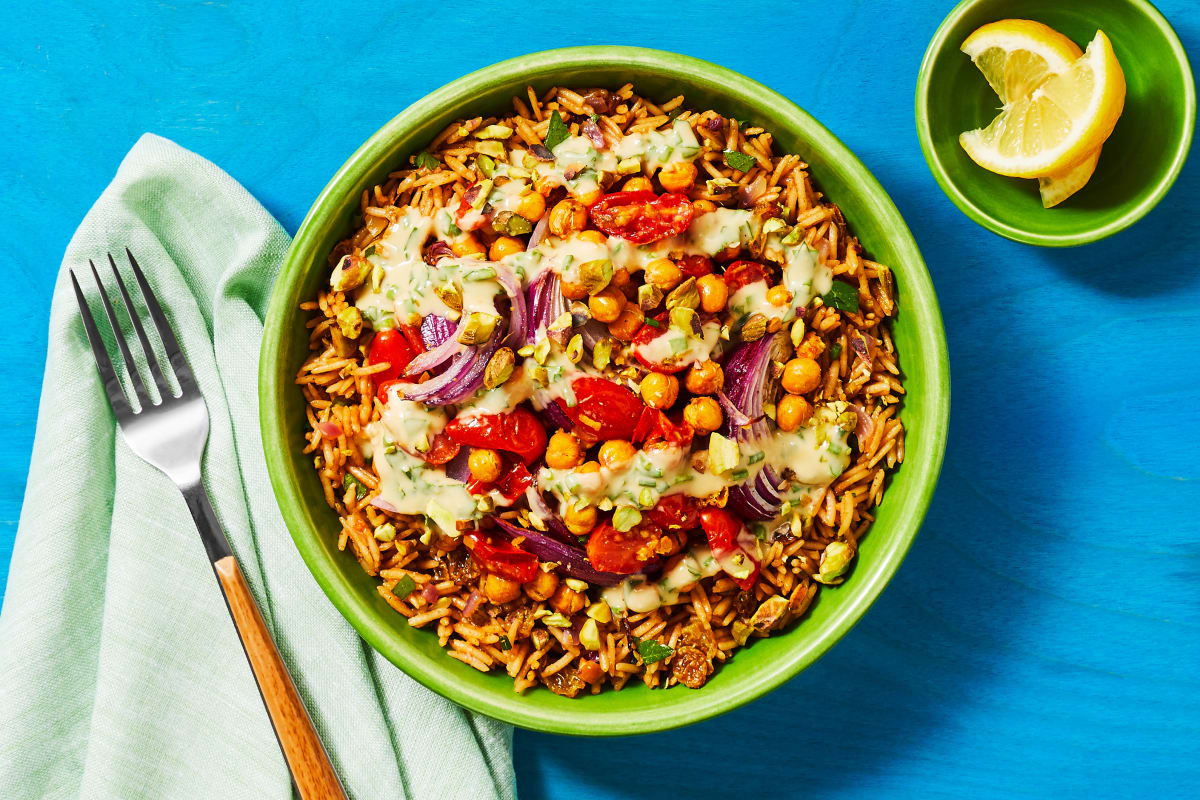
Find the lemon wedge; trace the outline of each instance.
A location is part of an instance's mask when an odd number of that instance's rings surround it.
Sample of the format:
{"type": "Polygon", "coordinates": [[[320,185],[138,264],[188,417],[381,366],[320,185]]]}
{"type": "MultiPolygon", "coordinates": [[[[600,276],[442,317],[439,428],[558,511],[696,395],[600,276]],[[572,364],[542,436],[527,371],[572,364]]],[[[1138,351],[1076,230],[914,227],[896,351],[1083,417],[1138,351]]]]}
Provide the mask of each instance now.
{"type": "Polygon", "coordinates": [[[1081,189],[1087,184],[1095,170],[1100,154],[1099,148],[1087,156],[1082,162],[1056,174],[1038,178],[1040,196],[1044,208],[1054,207],[1081,189]]]}
{"type": "Polygon", "coordinates": [[[987,25],[969,36],[963,47],[979,66],[1004,103],[1001,113],[987,126],[960,134],[959,141],[972,160],[984,168],[1002,175],[1032,178],[1059,175],[1085,163],[1110,135],[1124,107],[1125,85],[1123,73],[1107,36],[1099,30],[1083,54],[1062,68],[1069,51],[1059,33],[1031,21],[1006,20],[1007,28],[986,32],[987,25]],[[1003,45],[1004,37],[1035,43],[1033,49],[1003,45]]]}

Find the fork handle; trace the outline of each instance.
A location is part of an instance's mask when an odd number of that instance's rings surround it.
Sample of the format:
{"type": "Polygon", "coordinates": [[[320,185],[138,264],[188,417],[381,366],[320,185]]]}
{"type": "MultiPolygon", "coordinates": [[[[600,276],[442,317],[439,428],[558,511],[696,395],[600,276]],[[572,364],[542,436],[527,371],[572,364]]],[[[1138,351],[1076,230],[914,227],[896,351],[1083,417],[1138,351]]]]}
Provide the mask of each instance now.
{"type": "Polygon", "coordinates": [[[213,565],[278,739],[300,797],[304,800],[345,800],[346,796],[296,688],[273,641],[241,570],[233,556],[229,555],[215,561],[213,565]]]}

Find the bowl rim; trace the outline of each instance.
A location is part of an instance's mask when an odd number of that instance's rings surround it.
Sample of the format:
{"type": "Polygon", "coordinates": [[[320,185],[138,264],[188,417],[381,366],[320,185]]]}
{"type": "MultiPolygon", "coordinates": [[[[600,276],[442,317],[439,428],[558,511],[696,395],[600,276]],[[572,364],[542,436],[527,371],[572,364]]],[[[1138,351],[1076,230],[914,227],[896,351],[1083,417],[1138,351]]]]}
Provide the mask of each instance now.
{"type": "Polygon", "coordinates": [[[572,735],[627,735],[667,730],[712,717],[761,697],[810,665],[853,627],[890,581],[911,545],[928,508],[943,461],[949,414],[949,362],[941,314],[928,270],[909,229],[888,194],[854,154],[817,121],[790,100],[743,75],[699,59],[669,52],[628,46],[594,45],[536,52],[499,62],[457,79],[408,106],[357,149],[322,190],[298,230],[274,286],[265,320],[259,367],[260,424],[268,472],[284,521],[308,568],[331,602],[368,644],[412,678],[463,707],[531,730],[572,735]],[[782,658],[765,663],[751,677],[718,693],[692,692],[669,704],[648,704],[645,713],[575,707],[565,711],[527,704],[514,692],[505,697],[486,688],[461,683],[440,667],[426,669],[388,630],[375,611],[351,586],[319,544],[320,532],[308,526],[300,509],[305,506],[289,450],[288,422],[278,410],[284,393],[296,388],[279,361],[291,314],[287,289],[299,282],[313,261],[322,226],[345,192],[356,188],[398,135],[446,107],[459,105],[496,79],[509,79],[517,72],[532,80],[560,69],[587,67],[599,62],[706,82],[740,95],[748,106],[769,107],[809,140],[811,148],[837,160],[872,205],[874,216],[890,229],[899,258],[915,267],[905,278],[906,313],[913,314],[914,353],[910,356],[928,378],[928,396],[905,399],[921,409],[923,426],[909,435],[924,456],[904,462],[911,475],[888,546],[874,555],[872,572],[864,575],[837,615],[782,658]]]}
{"type": "Polygon", "coordinates": [[[1029,231],[1008,223],[984,211],[964,194],[949,175],[933,146],[928,119],[929,87],[934,59],[946,46],[951,30],[970,9],[987,0],[961,0],[939,25],[926,50],[919,69],[915,95],[914,110],[919,141],[925,160],[937,183],[949,199],[971,220],[1003,237],[1026,244],[1054,247],[1071,247],[1094,242],[1120,232],[1137,222],[1158,204],[1174,184],[1186,161],[1193,138],[1196,114],[1196,94],[1194,78],[1186,52],[1177,34],[1161,12],[1147,0],[1123,0],[1139,10],[1154,23],[1168,43],[1184,75],[1184,96],[1185,104],[1184,135],[1173,157],[1169,170],[1144,199],[1120,217],[1107,223],[1069,234],[1048,234],[1029,231]]]}

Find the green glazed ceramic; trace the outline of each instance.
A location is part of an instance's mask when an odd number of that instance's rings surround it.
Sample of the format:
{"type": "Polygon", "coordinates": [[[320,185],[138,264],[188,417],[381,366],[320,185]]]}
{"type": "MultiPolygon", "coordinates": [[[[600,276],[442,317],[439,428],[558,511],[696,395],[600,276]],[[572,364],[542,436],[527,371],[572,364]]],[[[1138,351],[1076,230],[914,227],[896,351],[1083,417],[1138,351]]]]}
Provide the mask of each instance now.
{"type": "Polygon", "coordinates": [[[915,110],[920,144],[933,175],[945,193],[973,221],[1012,240],[1046,246],[1072,246],[1095,241],[1125,229],[1149,212],[1168,191],[1184,164],[1192,140],[1196,110],[1195,86],[1188,59],[1176,34],[1157,9],[1144,0],[964,0],[942,22],[926,52],[918,77],[915,110]],[[1104,148],[1095,173],[1085,188],[1051,210],[1041,207],[1036,180],[1009,178],[989,172],[972,162],[958,143],[959,133],[986,125],[997,113],[1000,102],[980,72],[958,47],[980,25],[1007,18],[1033,19],[1053,27],[1084,48],[1100,28],[1109,36],[1126,78],[1127,92],[1123,114],[1104,148]]]}
{"type": "Polygon", "coordinates": [[[600,46],[563,49],[520,57],[473,73],[436,91],[404,110],[355,152],[319,196],[299,230],[273,292],[262,345],[260,383],[261,421],[267,464],[280,507],[298,549],[329,598],[368,643],[412,677],[462,706],[526,728],[565,734],[618,735],[664,730],[710,717],[762,696],[811,664],[854,625],[890,580],[915,536],[933,492],[944,450],[949,404],[948,362],[940,313],[930,279],[911,234],[886,193],[852,153],[817,122],[785,98],[740,75],[696,59],[645,49],[600,46]],[[901,415],[907,429],[905,464],[894,474],[852,575],[843,586],[823,590],[810,614],[786,633],[754,642],[721,668],[700,691],[681,687],[652,691],[639,684],[570,700],[541,689],[517,696],[506,674],[483,674],[447,656],[431,631],[414,630],[379,597],[375,583],[349,554],[336,550],[337,519],[325,503],[310,459],[300,454],[306,424],[302,397],[292,381],[307,352],[307,336],[299,303],[314,296],[327,277],[326,258],[333,245],[351,231],[361,192],[422,148],[452,119],[499,112],[529,84],[541,91],[555,84],[615,87],[632,80],[643,95],[665,99],[685,92],[689,104],[754,121],[774,132],[780,152],[798,152],[808,161],[820,188],[840,206],[870,255],[893,268],[901,307],[893,329],[907,392],[901,415]]]}

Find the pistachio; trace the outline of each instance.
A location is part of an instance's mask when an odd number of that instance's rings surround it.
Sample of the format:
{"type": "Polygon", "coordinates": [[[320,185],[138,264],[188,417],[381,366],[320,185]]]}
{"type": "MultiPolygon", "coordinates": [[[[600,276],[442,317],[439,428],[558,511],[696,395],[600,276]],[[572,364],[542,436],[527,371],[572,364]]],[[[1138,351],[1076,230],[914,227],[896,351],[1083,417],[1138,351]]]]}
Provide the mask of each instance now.
{"type": "Polygon", "coordinates": [[[744,646],[748,640],[753,630],[751,626],[740,620],[735,619],[732,625],[731,632],[735,643],[739,646],[744,646]]]}
{"type": "Polygon", "coordinates": [[[820,558],[819,567],[819,573],[813,578],[821,583],[831,585],[839,584],[844,580],[843,576],[855,555],[854,549],[849,543],[842,541],[835,541],[827,545],[820,558]]]}
{"type": "Polygon", "coordinates": [[[611,339],[606,338],[596,343],[592,355],[592,362],[594,367],[599,370],[605,369],[610,363],[613,350],[613,343],[611,339]]]}
{"type": "Polygon", "coordinates": [[[524,217],[518,214],[513,214],[508,221],[507,232],[510,236],[522,235],[531,233],[533,229],[532,223],[524,217]]]}
{"type": "Polygon", "coordinates": [[[515,356],[511,348],[507,347],[502,347],[495,352],[486,366],[484,374],[484,386],[490,390],[501,385],[509,379],[514,372],[515,356]]]}
{"type": "Polygon", "coordinates": [[[548,327],[548,331],[564,331],[572,327],[573,323],[572,314],[568,311],[559,315],[548,327]]]}
{"type": "Polygon", "coordinates": [[[779,217],[771,217],[763,223],[761,232],[763,236],[782,230],[787,227],[786,221],[779,217]]]}
{"type": "Polygon", "coordinates": [[[737,467],[741,457],[738,443],[723,436],[719,433],[714,432],[710,435],[708,448],[709,458],[709,467],[715,475],[731,471],[737,467]]]}
{"type": "Polygon", "coordinates": [[[496,158],[503,158],[505,154],[505,148],[503,142],[491,140],[493,141],[482,141],[475,143],[474,151],[482,156],[496,158]]]}
{"type": "Polygon", "coordinates": [[[546,616],[542,620],[544,625],[562,628],[569,628],[572,624],[570,619],[560,612],[555,612],[546,616]]]}
{"type": "Polygon", "coordinates": [[[589,650],[598,651],[601,646],[598,627],[596,620],[590,618],[585,621],[580,630],[579,635],[579,640],[582,645],[589,650]]]}
{"type": "Polygon", "coordinates": [[[579,301],[572,301],[569,306],[569,311],[571,315],[571,327],[579,327],[587,323],[591,318],[590,311],[586,303],[579,301]]]}
{"type": "Polygon", "coordinates": [[[708,193],[713,195],[726,193],[731,189],[736,187],[740,184],[738,184],[730,178],[722,177],[706,181],[706,188],[708,193]]]}
{"type": "Polygon", "coordinates": [[[695,277],[689,277],[677,286],[666,296],[666,305],[669,311],[679,307],[684,307],[694,309],[699,307],[700,299],[695,277]]]}
{"type": "Polygon", "coordinates": [[[434,286],[433,291],[442,302],[449,308],[454,311],[459,312],[463,311],[463,295],[462,288],[455,282],[451,281],[446,283],[434,286]]]}
{"type": "Polygon", "coordinates": [[[476,157],[476,166],[483,175],[489,178],[493,176],[496,164],[494,159],[488,154],[482,153],[476,157]]]}
{"type": "Polygon", "coordinates": [[[791,246],[800,243],[802,232],[800,226],[796,226],[786,235],[781,240],[781,244],[788,246],[791,246]]]}
{"type": "Polygon", "coordinates": [[[589,295],[597,294],[608,286],[612,278],[613,272],[611,260],[606,259],[599,259],[585,262],[580,267],[580,283],[589,295]]]}
{"type": "Polygon", "coordinates": [[[743,325],[741,331],[741,337],[744,342],[753,342],[759,340],[766,334],[768,326],[768,321],[764,314],[757,313],[750,316],[743,325]]]}
{"type": "Polygon", "coordinates": [[[538,364],[544,365],[549,354],[551,344],[549,338],[543,338],[538,340],[534,346],[532,354],[538,364]]]}
{"type": "Polygon", "coordinates": [[[586,616],[601,623],[609,623],[612,619],[611,610],[605,601],[601,600],[590,605],[586,612],[586,616]]]}
{"type": "Polygon", "coordinates": [[[523,357],[527,357],[532,355],[534,351],[533,345],[524,345],[517,350],[517,355],[523,357]]]}
{"type": "Polygon", "coordinates": [[[612,525],[617,531],[624,532],[631,530],[642,521],[642,516],[640,511],[636,507],[623,505],[617,508],[612,517],[612,525]]]}
{"type": "Polygon", "coordinates": [[[797,318],[793,324],[790,331],[790,340],[793,346],[798,348],[803,340],[805,332],[805,324],[803,318],[797,318]]]}
{"type": "Polygon", "coordinates": [[[390,523],[384,523],[374,528],[374,537],[381,542],[389,542],[394,540],[397,533],[394,525],[390,523]]]}
{"type": "Polygon", "coordinates": [[[687,335],[694,337],[698,335],[702,330],[697,313],[694,309],[685,307],[676,307],[670,311],[670,326],[683,332],[687,335]]]}
{"type": "Polygon", "coordinates": [[[354,306],[347,306],[337,313],[337,322],[342,335],[348,339],[356,339],[361,333],[363,325],[362,315],[358,308],[354,306]]]}
{"type": "Polygon", "coordinates": [[[576,333],[570,340],[566,349],[566,354],[569,360],[573,363],[578,363],[582,356],[583,346],[582,336],[576,333]]]}
{"type": "Polygon", "coordinates": [[[631,157],[620,160],[617,165],[617,174],[624,175],[634,174],[641,171],[641,161],[636,157],[631,157]]]}
{"type": "Polygon", "coordinates": [[[362,257],[346,254],[339,262],[331,274],[330,283],[331,287],[334,291],[343,292],[358,288],[366,279],[372,267],[371,263],[362,257]]]}
{"type": "Polygon", "coordinates": [[[657,498],[657,493],[650,488],[648,486],[647,488],[643,488],[639,494],[638,503],[642,508],[651,508],[656,504],[657,498]]]}
{"type": "Polygon", "coordinates": [[[473,195],[468,201],[474,210],[480,210],[487,202],[488,197],[492,190],[494,183],[492,179],[486,179],[474,185],[468,192],[468,196],[473,195]]]}
{"type": "Polygon", "coordinates": [[[474,136],[479,139],[506,139],[512,136],[513,130],[510,126],[499,124],[491,124],[475,131],[474,136]]]}
{"type": "Polygon", "coordinates": [[[547,369],[542,366],[536,366],[533,371],[533,377],[536,382],[543,387],[548,387],[549,383],[549,374],[547,369]]]}
{"type": "Polygon", "coordinates": [[[754,613],[750,620],[750,625],[755,632],[765,633],[778,626],[783,622],[787,611],[788,603],[787,599],[779,595],[775,595],[765,600],[754,613]]]}
{"type": "Polygon", "coordinates": [[[467,345],[481,344],[491,337],[499,320],[496,316],[482,312],[471,312],[457,339],[461,343],[467,345]]]}
{"type": "Polygon", "coordinates": [[[649,283],[641,285],[638,289],[638,298],[639,306],[644,313],[655,309],[662,302],[664,295],[661,289],[649,283]]]}

